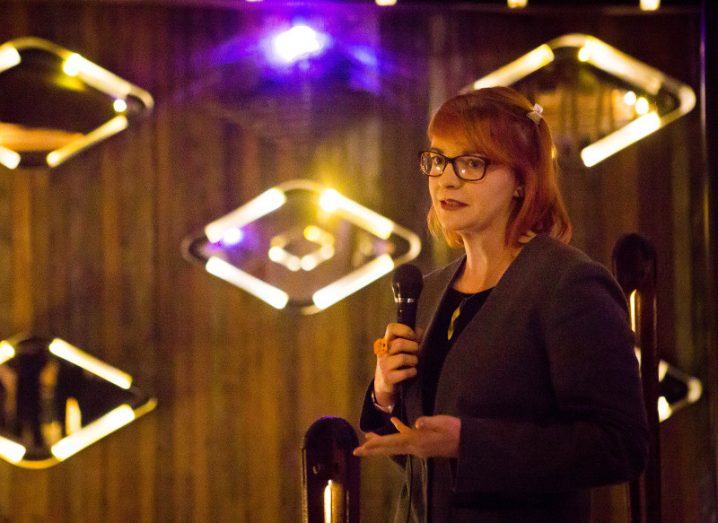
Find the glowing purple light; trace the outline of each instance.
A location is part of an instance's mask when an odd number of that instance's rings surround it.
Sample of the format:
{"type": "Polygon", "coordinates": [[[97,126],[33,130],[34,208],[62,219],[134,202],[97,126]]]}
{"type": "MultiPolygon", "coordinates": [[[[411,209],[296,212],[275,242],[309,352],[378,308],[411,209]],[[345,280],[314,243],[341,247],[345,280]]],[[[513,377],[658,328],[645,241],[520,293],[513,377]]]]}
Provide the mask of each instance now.
{"type": "Polygon", "coordinates": [[[242,230],[238,228],[229,228],[224,234],[222,238],[222,244],[225,246],[234,246],[240,243],[244,239],[244,234],[242,230]]]}
{"type": "Polygon", "coordinates": [[[274,36],[271,42],[271,53],[273,58],[277,61],[288,65],[307,58],[321,54],[327,45],[329,40],[328,36],[318,32],[306,25],[300,24],[274,36]]]}

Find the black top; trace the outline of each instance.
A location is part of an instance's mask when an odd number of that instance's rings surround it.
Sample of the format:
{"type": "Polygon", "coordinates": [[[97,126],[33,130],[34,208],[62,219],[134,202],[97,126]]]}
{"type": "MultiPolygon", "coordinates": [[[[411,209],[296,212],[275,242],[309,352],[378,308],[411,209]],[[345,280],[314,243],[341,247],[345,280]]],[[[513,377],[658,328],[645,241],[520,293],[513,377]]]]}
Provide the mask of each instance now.
{"type": "Polygon", "coordinates": [[[488,297],[492,289],[488,289],[474,294],[463,293],[453,288],[449,288],[437,312],[436,327],[431,333],[431,339],[427,339],[425,354],[422,354],[419,374],[422,378],[422,395],[423,409],[426,415],[434,415],[434,403],[439,376],[446,356],[463,329],[481,308],[488,297]]]}

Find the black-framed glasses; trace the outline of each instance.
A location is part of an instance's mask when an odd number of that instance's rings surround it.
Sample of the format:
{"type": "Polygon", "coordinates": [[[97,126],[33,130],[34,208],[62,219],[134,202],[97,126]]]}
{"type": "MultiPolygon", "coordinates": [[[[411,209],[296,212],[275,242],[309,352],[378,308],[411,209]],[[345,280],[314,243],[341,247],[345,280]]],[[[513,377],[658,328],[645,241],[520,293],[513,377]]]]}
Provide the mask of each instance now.
{"type": "Polygon", "coordinates": [[[490,164],[490,160],[484,157],[474,154],[449,157],[434,151],[421,151],[419,154],[419,162],[420,170],[424,175],[432,177],[438,177],[442,175],[447,165],[451,164],[457,177],[465,181],[478,181],[484,178],[487,168],[490,164]]]}

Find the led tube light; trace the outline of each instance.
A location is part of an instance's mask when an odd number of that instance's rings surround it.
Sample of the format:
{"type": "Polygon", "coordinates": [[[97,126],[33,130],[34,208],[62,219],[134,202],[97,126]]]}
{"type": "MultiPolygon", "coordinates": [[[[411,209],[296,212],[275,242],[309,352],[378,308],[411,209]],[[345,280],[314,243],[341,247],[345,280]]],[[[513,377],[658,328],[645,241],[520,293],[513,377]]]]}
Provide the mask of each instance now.
{"type": "Polygon", "coordinates": [[[48,166],[55,167],[77,153],[93,144],[103,140],[126,129],[128,125],[128,119],[123,115],[118,115],[108,121],[99,127],[88,133],[82,138],[69,143],[65,146],[48,153],[46,160],[48,166]]]}
{"type": "Polygon", "coordinates": [[[21,57],[19,53],[15,47],[11,45],[4,46],[0,46],[0,73],[1,73],[21,63],[21,57]]]}
{"type": "Polygon", "coordinates": [[[266,191],[238,209],[207,225],[204,230],[205,235],[211,243],[219,242],[223,238],[226,231],[231,228],[240,228],[247,224],[256,220],[274,211],[286,204],[287,198],[284,192],[277,188],[273,188],[266,191]]]}
{"type": "Polygon", "coordinates": [[[661,127],[661,119],[657,112],[653,111],[635,119],[623,127],[591,144],[581,150],[580,155],[583,162],[588,168],[599,163],[599,162],[656,131],[661,127]]]}
{"type": "Polygon", "coordinates": [[[390,272],[394,269],[394,263],[390,255],[384,254],[373,260],[356,270],[339,279],[314,293],[312,298],[315,306],[320,309],[324,309],[353,293],[386,274],[390,272]]]}
{"type": "Polygon", "coordinates": [[[268,303],[279,310],[285,308],[289,300],[288,294],[281,290],[241,270],[221,259],[217,257],[210,257],[207,261],[205,267],[208,272],[235,285],[268,303]]]}
{"type": "Polygon", "coordinates": [[[118,407],[72,434],[67,436],[52,446],[51,451],[52,455],[59,460],[62,461],[90,445],[122,427],[132,422],[135,418],[135,414],[131,406],[125,404],[118,407]]]}
{"type": "Polygon", "coordinates": [[[121,371],[73,346],[61,339],[55,338],[50,344],[48,348],[51,353],[76,365],[126,390],[130,388],[132,384],[132,377],[128,374],[121,371]]]}
{"type": "Polygon", "coordinates": [[[0,146],[0,163],[9,169],[13,170],[13,169],[17,168],[21,161],[21,155],[13,150],[0,146]]]}

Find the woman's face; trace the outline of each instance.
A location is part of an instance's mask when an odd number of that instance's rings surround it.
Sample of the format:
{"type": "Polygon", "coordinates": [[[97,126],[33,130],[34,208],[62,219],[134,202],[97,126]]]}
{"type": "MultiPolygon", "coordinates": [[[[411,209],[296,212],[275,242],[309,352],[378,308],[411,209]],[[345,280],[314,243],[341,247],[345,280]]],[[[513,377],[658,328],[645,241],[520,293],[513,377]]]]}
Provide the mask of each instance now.
{"type": "MultiPolygon", "coordinates": [[[[477,181],[464,181],[457,177],[452,165],[448,164],[440,177],[429,177],[429,189],[433,207],[441,224],[445,230],[457,233],[465,240],[472,235],[497,235],[503,239],[512,208],[516,201],[514,195],[517,188],[517,182],[513,172],[508,166],[490,164],[483,179],[477,181]]],[[[468,144],[435,136],[431,143],[432,149],[449,157],[475,153],[468,144]]]]}

